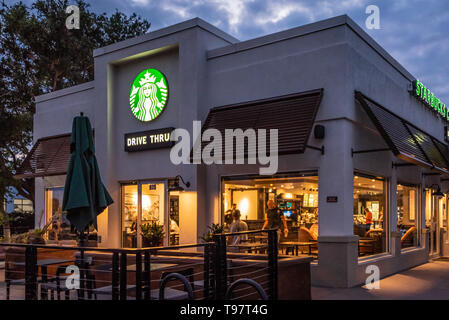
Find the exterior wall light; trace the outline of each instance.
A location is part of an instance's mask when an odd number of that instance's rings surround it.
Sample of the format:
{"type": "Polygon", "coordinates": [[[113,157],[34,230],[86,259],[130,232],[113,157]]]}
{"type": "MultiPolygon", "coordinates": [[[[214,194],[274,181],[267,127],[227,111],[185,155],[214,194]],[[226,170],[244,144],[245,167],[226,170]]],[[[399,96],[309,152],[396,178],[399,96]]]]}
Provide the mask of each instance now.
{"type": "Polygon", "coordinates": [[[168,191],[184,191],[184,188],[180,186],[179,181],[180,179],[184,185],[188,188],[190,187],[190,183],[188,180],[186,183],[182,177],[183,176],[177,175],[175,178],[171,179],[169,179],[168,184],[168,191]]]}
{"type": "Polygon", "coordinates": [[[432,184],[428,189],[434,190],[436,189],[431,189],[435,186],[437,187],[435,192],[432,193],[432,196],[443,197],[444,195],[441,191],[441,189],[439,185],[437,184],[432,184]]]}

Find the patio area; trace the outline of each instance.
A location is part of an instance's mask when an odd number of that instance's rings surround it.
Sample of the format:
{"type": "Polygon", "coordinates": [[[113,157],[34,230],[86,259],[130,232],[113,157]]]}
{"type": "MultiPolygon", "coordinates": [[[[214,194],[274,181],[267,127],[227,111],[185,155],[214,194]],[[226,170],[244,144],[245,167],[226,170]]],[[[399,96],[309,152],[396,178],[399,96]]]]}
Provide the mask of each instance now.
{"type": "Polygon", "coordinates": [[[118,249],[91,247],[84,248],[69,246],[14,244],[0,243],[5,253],[5,265],[0,271],[0,300],[70,300],[74,299],[111,300],[210,300],[219,299],[234,300],[269,299],[309,300],[311,283],[310,274],[310,262],[314,259],[309,256],[293,256],[279,254],[275,229],[263,231],[259,230],[228,234],[219,234],[214,237],[214,241],[208,243],[136,249],[118,249]],[[239,245],[227,245],[233,237],[244,235],[268,235],[265,243],[256,243],[246,242],[239,245]],[[74,288],[70,281],[75,273],[79,274],[79,287],[74,288]],[[298,281],[292,282],[291,277],[295,277],[298,281]]]}

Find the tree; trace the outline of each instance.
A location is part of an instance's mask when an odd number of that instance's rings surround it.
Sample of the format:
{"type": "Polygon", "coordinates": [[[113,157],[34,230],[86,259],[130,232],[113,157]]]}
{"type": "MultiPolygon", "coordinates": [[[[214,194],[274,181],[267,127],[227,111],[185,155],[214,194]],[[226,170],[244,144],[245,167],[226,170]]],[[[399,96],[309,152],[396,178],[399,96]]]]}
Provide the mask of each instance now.
{"type": "MultiPolygon", "coordinates": [[[[13,176],[21,165],[27,154],[32,142],[33,115],[35,110],[34,98],[38,95],[94,80],[94,65],[92,53],[94,49],[146,33],[150,27],[150,23],[135,14],[128,16],[118,11],[109,16],[105,13],[99,14],[90,11],[89,5],[83,0],[75,1],[80,13],[80,29],[70,29],[66,28],[66,20],[70,14],[66,13],[66,9],[69,5],[68,0],[36,0],[30,7],[20,2],[8,6],[3,0],[0,10],[0,199],[4,199],[10,192],[10,186],[16,188],[19,194],[34,202],[34,184],[32,179],[15,180],[13,176]]],[[[0,214],[5,215],[3,206],[0,200],[0,214]]]]}

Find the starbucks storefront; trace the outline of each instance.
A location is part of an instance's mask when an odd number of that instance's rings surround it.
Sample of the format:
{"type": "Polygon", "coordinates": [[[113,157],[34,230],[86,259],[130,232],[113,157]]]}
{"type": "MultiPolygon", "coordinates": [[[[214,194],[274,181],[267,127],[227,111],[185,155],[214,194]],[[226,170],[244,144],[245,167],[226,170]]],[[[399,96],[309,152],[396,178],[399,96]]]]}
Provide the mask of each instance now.
{"type": "Polygon", "coordinates": [[[274,200],[286,219],[288,235],[280,241],[300,241],[309,243],[302,251],[315,257],[311,267],[313,284],[336,287],[350,287],[365,282],[367,265],[377,264],[381,277],[427,262],[430,257],[449,253],[449,240],[447,230],[447,196],[449,188],[449,153],[447,143],[448,112],[446,106],[418,85],[415,78],[346,15],[242,42],[200,19],[193,19],[93,51],[96,80],[37,97],[34,119],[34,145],[18,177],[35,179],[36,228],[41,228],[54,216],[60,215],[57,198],[59,188],[64,185],[67,162],[70,154],[70,131],[73,118],[81,112],[88,116],[94,129],[96,154],[103,181],[115,203],[98,217],[98,230],[94,231],[97,246],[135,248],[150,246],[197,243],[212,224],[227,224],[229,211],[235,204],[250,229],[259,229],[264,222],[268,200],[274,200]],[[243,133],[241,148],[237,148],[237,138],[231,134],[243,133]],[[225,143],[230,136],[232,145],[225,143]]]}

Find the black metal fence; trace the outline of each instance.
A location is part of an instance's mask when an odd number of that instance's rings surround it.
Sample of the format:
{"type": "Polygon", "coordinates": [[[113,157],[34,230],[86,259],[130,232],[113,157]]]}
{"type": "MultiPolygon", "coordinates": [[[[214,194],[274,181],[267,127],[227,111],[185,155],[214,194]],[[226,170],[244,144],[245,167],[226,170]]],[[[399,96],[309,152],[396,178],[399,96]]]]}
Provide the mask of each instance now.
{"type": "Polygon", "coordinates": [[[138,300],[183,299],[201,300],[218,299],[277,299],[277,232],[273,230],[260,230],[229,234],[216,235],[210,243],[139,249],[116,249],[89,247],[83,248],[79,247],[0,243],[5,252],[4,281],[0,277],[1,299],[24,299],[28,300],[67,299],[121,300],[134,299],[138,300]],[[258,234],[260,241],[244,240],[244,236],[254,239],[258,234]],[[235,237],[240,237],[237,242],[235,237]]]}
{"type": "Polygon", "coordinates": [[[277,300],[278,294],[278,234],[276,230],[254,230],[242,232],[215,235],[214,238],[216,252],[215,257],[216,288],[215,295],[216,299],[238,300],[243,299],[264,299],[277,300]]]}

